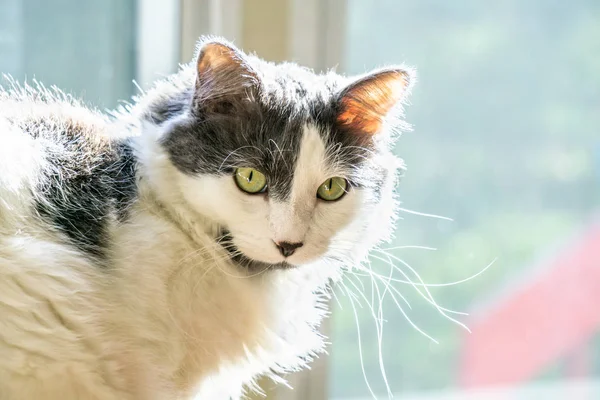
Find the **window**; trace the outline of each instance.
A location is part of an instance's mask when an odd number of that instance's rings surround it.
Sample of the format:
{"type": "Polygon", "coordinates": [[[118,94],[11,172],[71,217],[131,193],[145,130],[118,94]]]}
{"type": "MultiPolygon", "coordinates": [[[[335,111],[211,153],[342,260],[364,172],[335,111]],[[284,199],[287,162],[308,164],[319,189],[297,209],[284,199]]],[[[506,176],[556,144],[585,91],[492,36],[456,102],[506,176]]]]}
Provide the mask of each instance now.
{"type": "Polygon", "coordinates": [[[158,78],[176,70],[179,59],[181,37],[179,0],[92,0],[83,2],[75,0],[64,0],[49,2],[41,0],[0,0],[0,70],[21,82],[35,79],[47,86],[55,86],[99,108],[113,108],[121,101],[128,101],[137,90],[133,80],[142,88],[146,87],[158,78]]]}
{"type": "MultiPolygon", "coordinates": [[[[472,335],[445,318],[409,285],[398,282],[394,286],[411,302],[412,310],[393,292],[388,292],[384,304],[383,363],[392,392],[401,399],[487,399],[481,391],[469,398],[464,390],[498,386],[497,398],[583,399],[600,397],[598,351],[600,320],[596,309],[600,259],[600,226],[594,216],[600,205],[599,147],[600,39],[600,9],[596,1],[505,1],[499,2],[426,0],[372,1],[348,0],[344,65],[347,72],[358,73],[378,65],[406,62],[418,68],[419,80],[406,113],[415,130],[399,139],[397,151],[409,167],[398,189],[404,208],[454,218],[454,222],[402,212],[393,247],[412,245],[435,247],[437,252],[407,247],[387,251],[412,266],[427,283],[457,282],[476,274],[497,258],[488,270],[466,283],[429,289],[441,306],[471,313],[469,317],[449,314],[471,327],[472,335]],[[412,321],[440,343],[435,344],[411,325],[390,298],[393,293],[412,321]]],[[[342,307],[334,311],[330,368],[330,398],[341,400],[371,397],[363,378],[353,311],[348,297],[338,294],[342,307]]],[[[378,337],[367,299],[355,299],[361,331],[362,361],[371,387],[380,399],[387,397],[379,362],[378,337]]],[[[391,262],[418,283],[414,274],[399,260],[375,252],[372,268],[387,278],[391,262]]],[[[349,277],[345,284],[354,291],[362,285],[349,277]]],[[[368,293],[371,286],[369,278],[362,280],[368,293]]],[[[393,277],[407,280],[397,270],[393,277]]]]}
{"type": "Polygon", "coordinates": [[[385,64],[405,62],[417,68],[419,77],[405,117],[415,128],[401,137],[396,150],[409,167],[398,188],[403,209],[394,242],[372,257],[372,269],[383,277],[376,281],[383,297],[383,333],[380,337],[370,304],[378,315],[378,294],[369,277],[347,277],[344,286],[337,289],[333,317],[325,326],[331,339],[330,357],[321,359],[310,371],[290,376],[296,391],[267,389],[268,400],[361,400],[373,397],[388,398],[383,369],[391,392],[400,399],[600,399],[600,209],[600,4],[597,0],[547,1],[347,0],[209,0],[0,0],[0,70],[20,80],[36,78],[48,86],[55,85],[101,108],[112,108],[135,93],[134,79],[143,87],[190,59],[197,36],[208,33],[223,35],[245,49],[272,60],[292,59],[321,71],[338,65],[338,71],[354,74],[385,64]],[[470,316],[444,312],[472,329],[470,334],[431,305],[424,287],[408,265],[428,284],[427,288],[442,308],[468,312],[470,316]],[[383,288],[393,263],[393,290],[383,288]]]}
{"type": "Polygon", "coordinates": [[[133,92],[132,80],[135,75],[136,62],[135,43],[135,2],[131,0],[99,0],[89,1],[65,0],[50,2],[39,0],[0,0],[0,70],[11,75],[19,81],[36,79],[48,86],[55,85],[64,90],[84,99],[93,105],[110,107],[115,106],[117,99],[129,99],[133,92]]]}

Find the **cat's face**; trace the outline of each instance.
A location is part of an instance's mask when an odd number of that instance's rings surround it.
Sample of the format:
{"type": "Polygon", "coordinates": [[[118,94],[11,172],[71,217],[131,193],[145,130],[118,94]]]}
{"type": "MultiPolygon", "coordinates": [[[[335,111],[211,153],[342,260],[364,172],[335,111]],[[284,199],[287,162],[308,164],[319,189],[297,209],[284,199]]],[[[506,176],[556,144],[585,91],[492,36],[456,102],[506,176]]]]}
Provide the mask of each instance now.
{"type": "Polygon", "coordinates": [[[203,45],[198,58],[196,82],[189,109],[169,127],[161,143],[180,174],[180,190],[187,203],[200,214],[216,222],[221,228],[217,241],[229,250],[233,259],[250,268],[288,267],[305,265],[320,260],[333,260],[351,263],[363,257],[371,246],[388,235],[392,224],[394,204],[393,191],[399,162],[389,151],[391,130],[397,128],[391,114],[407,92],[410,76],[403,69],[391,68],[351,81],[333,74],[319,75],[293,65],[273,65],[245,55],[225,42],[210,42],[203,45]]]}

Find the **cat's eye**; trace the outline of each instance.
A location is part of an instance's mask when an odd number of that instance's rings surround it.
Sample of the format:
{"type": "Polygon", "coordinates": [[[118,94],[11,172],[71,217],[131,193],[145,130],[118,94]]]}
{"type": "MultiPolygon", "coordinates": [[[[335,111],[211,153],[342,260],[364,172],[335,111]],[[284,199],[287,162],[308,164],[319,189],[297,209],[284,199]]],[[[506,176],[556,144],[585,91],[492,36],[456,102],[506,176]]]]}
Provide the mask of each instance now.
{"type": "Polygon", "coordinates": [[[317,191],[317,197],[323,200],[328,201],[333,201],[338,200],[345,194],[347,190],[348,183],[345,178],[337,177],[332,177],[323,182],[319,187],[317,191]]]}
{"type": "Polygon", "coordinates": [[[251,168],[237,168],[235,172],[234,178],[237,185],[241,190],[247,193],[251,194],[255,194],[262,193],[266,190],[267,184],[265,175],[259,171],[255,169],[251,168]]]}

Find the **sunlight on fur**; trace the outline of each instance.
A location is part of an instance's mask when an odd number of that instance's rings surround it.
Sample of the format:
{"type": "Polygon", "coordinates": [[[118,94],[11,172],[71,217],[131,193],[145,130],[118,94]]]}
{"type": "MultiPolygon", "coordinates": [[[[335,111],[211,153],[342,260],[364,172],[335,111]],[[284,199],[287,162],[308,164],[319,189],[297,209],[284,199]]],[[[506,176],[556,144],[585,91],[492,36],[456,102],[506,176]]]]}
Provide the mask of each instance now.
{"type": "MultiPolygon", "coordinates": [[[[283,384],[282,375],[302,369],[325,349],[325,339],[318,332],[319,323],[328,315],[326,304],[338,286],[353,308],[368,307],[376,324],[381,373],[390,392],[381,355],[384,298],[390,297],[412,326],[428,337],[410,318],[404,307],[411,308],[397,284],[407,284],[446,318],[464,327],[452,314],[461,314],[438,305],[427,288],[465,282],[426,284],[410,265],[381,245],[390,240],[398,212],[437,217],[397,207],[396,181],[405,164],[391,151],[400,133],[410,127],[402,120],[404,104],[415,81],[415,71],[405,66],[390,66],[351,78],[328,72],[322,75],[291,63],[273,64],[246,53],[219,38],[202,38],[194,60],[116,110],[104,114],[55,89],[36,82],[20,84],[8,78],[0,94],[0,286],[0,399],[83,399],[113,400],[180,399],[237,399],[257,388],[256,377],[267,376],[283,384]],[[378,260],[391,268],[388,276],[374,272],[369,260],[378,260]],[[357,278],[365,276],[371,279],[370,293],[357,278]]],[[[360,327],[356,318],[361,356],[360,327]]]]}

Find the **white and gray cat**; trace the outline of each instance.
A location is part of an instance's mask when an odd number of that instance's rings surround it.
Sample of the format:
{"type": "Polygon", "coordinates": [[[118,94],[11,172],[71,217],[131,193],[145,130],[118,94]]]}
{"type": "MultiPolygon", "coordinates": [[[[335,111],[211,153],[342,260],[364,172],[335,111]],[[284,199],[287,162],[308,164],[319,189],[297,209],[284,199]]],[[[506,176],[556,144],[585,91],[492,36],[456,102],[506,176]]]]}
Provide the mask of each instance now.
{"type": "Polygon", "coordinates": [[[0,92],[0,400],[58,399],[147,400],[238,397],[256,376],[299,369],[324,347],[316,328],[326,312],[323,301],[331,284],[347,269],[357,268],[372,247],[390,235],[395,209],[394,187],[401,162],[390,153],[395,132],[404,127],[398,113],[414,79],[411,71],[401,67],[384,68],[360,77],[345,78],[331,72],[321,76],[294,64],[271,64],[244,53],[226,41],[210,38],[200,41],[197,60],[136,99],[135,104],[108,117],[86,107],[62,93],[15,84],[0,92]]]}

